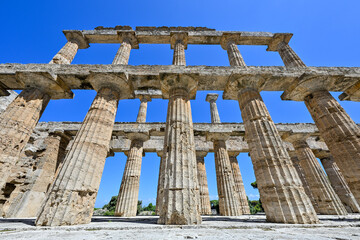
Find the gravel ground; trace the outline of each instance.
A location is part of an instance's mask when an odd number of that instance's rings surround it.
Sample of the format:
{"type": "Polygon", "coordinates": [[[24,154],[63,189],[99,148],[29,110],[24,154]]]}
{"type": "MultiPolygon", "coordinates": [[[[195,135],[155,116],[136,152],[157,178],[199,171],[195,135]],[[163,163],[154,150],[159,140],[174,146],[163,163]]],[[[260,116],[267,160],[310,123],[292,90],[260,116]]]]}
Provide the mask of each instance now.
{"type": "Polygon", "coordinates": [[[6,219],[0,218],[0,239],[14,239],[18,240],[25,239],[84,239],[88,240],[93,239],[307,239],[311,240],[332,239],[360,239],[360,214],[352,214],[344,217],[334,216],[320,216],[321,223],[314,225],[280,224],[266,223],[264,215],[251,215],[236,217],[223,217],[217,216],[203,217],[203,224],[196,226],[166,226],[156,224],[157,216],[129,218],[109,217],[94,217],[90,224],[85,225],[54,227],[34,227],[34,219],[6,219]]]}

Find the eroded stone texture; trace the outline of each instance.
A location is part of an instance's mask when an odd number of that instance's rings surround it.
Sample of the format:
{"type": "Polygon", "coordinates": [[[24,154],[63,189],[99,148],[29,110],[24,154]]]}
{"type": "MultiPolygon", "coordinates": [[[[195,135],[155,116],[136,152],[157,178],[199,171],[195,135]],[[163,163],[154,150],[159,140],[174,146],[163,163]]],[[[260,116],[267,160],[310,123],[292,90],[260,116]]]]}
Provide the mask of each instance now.
{"type": "MultiPolygon", "coordinates": [[[[127,155],[128,157],[126,163],[120,188],[117,200],[115,211],[115,215],[120,216],[129,217],[136,216],[137,210],[140,181],[141,168],[143,152],[144,134],[138,133],[137,135],[136,133],[131,135],[132,139],[130,149],[127,155]]],[[[146,112],[148,99],[141,98],[141,102],[137,118],[137,123],[142,123],[146,122],[146,112]]]]}
{"type": "Polygon", "coordinates": [[[239,195],[241,208],[242,214],[250,214],[250,210],[243,182],[242,177],[239,166],[237,158],[238,153],[234,152],[229,152],[229,157],[232,169],[235,185],[236,191],[237,191],[239,195]]]}
{"type": "Polygon", "coordinates": [[[5,183],[11,172],[11,168],[15,165],[20,156],[22,150],[28,141],[30,136],[39,120],[43,111],[47,105],[51,97],[38,88],[29,88],[22,91],[0,116],[0,189],[4,187],[5,183]]]}
{"type": "Polygon", "coordinates": [[[23,158],[28,159],[22,166],[18,167],[11,172],[19,174],[22,168],[26,168],[25,176],[18,176],[14,182],[17,183],[16,187],[3,207],[3,216],[9,218],[18,218],[35,217],[40,208],[42,203],[51,184],[56,176],[57,171],[61,165],[65,155],[65,150],[70,138],[64,134],[58,133],[50,133],[43,141],[40,146],[40,148],[31,149],[26,149],[23,158]]]}
{"type": "Polygon", "coordinates": [[[9,90],[8,91],[10,95],[8,96],[0,96],[0,114],[5,111],[5,110],[8,106],[18,95],[15,91],[9,90]]]}
{"type": "Polygon", "coordinates": [[[140,180],[141,167],[143,151],[143,141],[139,140],[133,140],[131,144],[131,148],[127,155],[128,157],[126,163],[121,185],[119,192],[115,211],[115,215],[119,216],[130,217],[136,216],[137,210],[137,206],[139,190],[140,180]]]}
{"type": "Polygon", "coordinates": [[[321,158],[320,159],[329,179],[330,182],[337,195],[338,195],[340,199],[349,213],[359,213],[360,211],[360,207],[347,184],[345,179],[343,175],[334,160],[331,156],[321,158]]]}
{"type": "Polygon", "coordinates": [[[70,64],[74,58],[79,48],[79,45],[75,42],[68,41],[64,46],[53,58],[49,63],[50,64],[70,64]]]}
{"type": "Polygon", "coordinates": [[[358,203],[360,202],[360,161],[357,160],[360,159],[360,129],[335,99],[331,95],[328,91],[322,90],[324,91],[316,91],[305,98],[305,103],[314,121],[318,128],[321,135],[329,149],[334,159],[344,176],[352,192],[358,203]]]}
{"type": "Polygon", "coordinates": [[[208,187],[206,171],[205,167],[204,158],[207,154],[207,152],[196,152],[197,166],[198,175],[197,175],[199,183],[200,199],[200,207],[201,205],[200,214],[203,215],[211,215],[211,210],[209,194],[208,187]]]}
{"type": "Polygon", "coordinates": [[[109,145],[111,137],[119,98],[118,92],[111,88],[104,87],[99,90],[86,116],[80,129],[75,137],[71,148],[65,158],[64,163],[48,194],[36,221],[36,225],[50,226],[69,225],[89,223],[94,209],[95,200],[100,183],[102,172],[109,149],[109,145]]]}
{"type": "Polygon", "coordinates": [[[311,191],[310,190],[309,184],[305,176],[304,172],[299,163],[299,160],[295,153],[293,151],[292,155],[290,152],[291,159],[294,166],[300,178],[305,191],[305,192],[311,201],[312,204],[317,214],[318,213],[319,215],[319,209],[317,203],[314,198],[311,191]]]}
{"type": "Polygon", "coordinates": [[[347,213],[343,205],[333,189],[330,184],[325,174],[316,158],[314,154],[308,146],[305,140],[295,137],[292,141],[297,156],[299,160],[300,165],[303,170],[304,174],[315,201],[317,202],[318,210],[320,214],[331,215],[346,215],[347,213]]]}
{"type": "Polygon", "coordinates": [[[266,215],[268,221],[272,222],[293,223],[314,223],[318,222],[318,218],[309,198],[307,196],[295,168],[292,163],[280,136],[258,91],[253,89],[242,89],[238,95],[238,99],[245,128],[245,137],[248,143],[250,149],[250,153],[261,199],[266,215]]]}
{"type": "Polygon", "coordinates": [[[282,41],[278,45],[278,50],[279,54],[282,59],[284,63],[287,68],[296,68],[307,67],[299,57],[288,44],[282,41]]]}
{"type": "Polygon", "coordinates": [[[158,181],[157,192],[156,203],[156,207],[155,212],[158,216],[159,215],[161,207],[162,201],[163,203],[163,198],[164,182],[164,171],[163,166],[164,168],[163,155],[163,151],[159,152],[157,152],[157,154],[160,158],[159,172],[158,181]]]}
{"type": "Polygon", "coordinates": [[[200,200],[199,187],[197,177],[197,171],[194,139],[193,132],[193,128],[189,95],[189,90],[176,86],[170,89],[169,97],[170,96],[168,107],[168,119],[165,131],[166,135],[164,146],[166,149],[166,155],[163,159],[164,163],[164,190],[162,195],[163,201],[160,205],[160,217],[158,223],[163,224],[173,224],[182,225],[201,224],[200,207],[200,200]]]}

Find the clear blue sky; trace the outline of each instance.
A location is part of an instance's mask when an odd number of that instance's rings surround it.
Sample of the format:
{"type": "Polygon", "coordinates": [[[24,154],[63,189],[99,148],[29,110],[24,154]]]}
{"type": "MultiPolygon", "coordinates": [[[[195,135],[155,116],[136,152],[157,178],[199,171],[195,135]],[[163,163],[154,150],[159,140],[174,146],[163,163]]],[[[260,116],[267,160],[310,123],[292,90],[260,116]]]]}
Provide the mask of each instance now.
{"type": "MultiPolygon", "coordinates": [[[[0,42],[0,63],[47,63],[67,41],[61,31],[65,29],[92,29],[98,26],[130,25],[134,28],[138,26],[202,26],[224,30],[282,32],[295,33],[290,44],[308,66],[349,66],[360,67],[360,49],[359,45],[360,33],[360,1],[356,0],[337,1],[333,0],[300,0],[296,1],[282,0],[254,0],[250,1],[232,0],[216,1],[212,0],[124,1],[105,0],[101,1],[76,1],[15,0],[0,2],[1,37],[0,42]]],[[[40,121],[82,121],[95,95],[95,91],[75,91],[75,98],[71,100],[59,100],[50,102],[40,121]]],[[[303,103],[280,100],[281,92],[261,92],[274,122],[313,122],[303,103]]],[[[126,159],[124,153],[119,153],[107,159],[95,207],[100,207],[109,201],[110,197],[118,193],[126,159]]],[[[155,153],[147,153],[143,160],[139,199],[146,203],[155,202],[159,163],[159,159],[155,153]]],[[[190,46],[186,52],[187,65],[229,66],[226,52],[219,46],[190,46]]],[[[140,49],[132,51],[129,64],[133,65],[152,64],[170,65],[172,61],[172,51],[169,45],[140,45],[140,49]]],[[[79,51],[72,64],[111,64],[119,45],[115,44],[92,44],[90,48],[79,51]]],[[[265,52],[266,46],[239,46],[245,61],[249,65],[259,66],[284,65],[276,52],[265,52]]],[[[249,185],[255,180],[251,160],[244,152],[238,158],[247,194],[252,199],[258,199],[258,192],[249,185]]],[[[224,101],[220,98],[217,103],[222,122],[242,122],[238,104],[234,101],[224,101]]],[[[193,122],[210,122],[209,104],[205,101],[206,92],[198,92],[196,99],[192,103],[193,122]]],[[[120,100],[116,121],[125,122],[135,121],[139,105],[139,100],[120,100]]],[[[167,100],[153,100],[148,106],[148,122],[165,122],[167,100]]],[[[211,199],[217,198],[216,181],[213,154],[209,153],[205,160],[211,199]]],[[[356,122],[360,122],[359,103],[341,102],[346,111],[356,122]]],[[[333,93],[336,98],[340,93],[333,93]]]]}

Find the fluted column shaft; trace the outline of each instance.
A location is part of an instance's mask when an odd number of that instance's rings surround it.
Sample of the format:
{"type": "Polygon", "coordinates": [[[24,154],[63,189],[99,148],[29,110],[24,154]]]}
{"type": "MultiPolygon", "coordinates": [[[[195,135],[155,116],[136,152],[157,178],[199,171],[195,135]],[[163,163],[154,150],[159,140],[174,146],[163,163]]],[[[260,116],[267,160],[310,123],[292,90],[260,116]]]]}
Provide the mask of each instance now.
{"type": "Polygon", "coordinates": [[[119,98],[118,92],[112,88],[104,87],[99,90],[78,132],[68,153],[65,158],[64,163],[44,203],[36,221],[36,225],[56,226],[63,225],[71,225],[89,223],[93,212],[97,193],[99,187],[103,169],[108,152],[119,98]]]}
{"type": "Polygon", "coordinates": [[[173,61],[173,65],[181,65],[185,66],[186,65],[185,54],[185,46],[182,40],[177,40],[174,47],[173,61]]]}
{"type": "Polygon", "coordinates": [[[157,192],[156,203],[156,207],[155,212],[158,216],[160,213],[161,205],[163,201],[162,194],[163,194],[164,184],[164,171],[163,167],[164,167],[163,155],[163,151],[159,152],[157,152],[157,154],[160,158],[159,172],[158,181],[157,192]]]}
{"type": "Polygon", "coordinates": [[[143,98],[139,101],[141,101],[138,114],[137,117],[137,118],[136,122],[139,123],[145,123],[146,121],[147,110],[147,106],[148,100],[144,98],[143,98]]]}
{"type": "Polygon", "coordinates": [[[194,137],[193,132],[193,126],[189,95],[189,90],[182,88],[176,87],[171,89],[169,93],[170,97],[168,105],[168,117],[166,125],[165,133],[164,154],[165,152],[164,165],[165,176],[164,183],[164,190],[162,195],[163,201],[161,204],[159,223],[164,224],[171,224],[182,225],[197,224],[201,223],[200,210],[200,200],[199,187],[197,177],[197,172],[194,137]]]}
{"type": "Polygon", "coordinates": [[[131,48],[132,49],[130,40],[128,39],[124,39],[119,48],[114,59],[113,60],[112,64],[114,64],[127,65],[130,57],[131,48]]]}
{"type": "Polygon", "coordinates": [[[342,204],[340,200],[331,186],[325,174],[315,156],[310,148],[307,144],[305,140],[295,140],[293,144],[297,156],[299,160],[299,163],[304,173],[315,201],[317,202],[318,209],[320,214],[331,215],[345,215],[347,214],[346,210],[342,204]]]}
{"type": "Polygon", "coordinates": [[[129,151],[127,160],[118,197],[115,211],[115,215],[119,216],[130,217],[136,216],[140,181],[141,166],[142,162],[143,146],[143,141],[139,140],[133,140],[129,151]]]}
{"type": "Polygon", "coordinates": [[[219,123],[221,122],[220,119],[216,103],[216,101],[210,101],[210,107],[211,115],[211,119],[212,123],[219,123]]]}
{"type": "Polygon", "coordinates": [[[200,200],[200,207],[201,205],[200,214],[203,215],[211,215],[211,210],[209,194],[208,187],[206,171],[204,160],[204,158],[206,154],[197,154],[196,158],[197,160],[197,173],[198,171],[197,177],[199,182],[200,200]]]}
{"type": "Polygon", "coordinates": [[[300,178],[304,188],[305,192],[311,201],[312,204],[317,214],[318,212],[319,214],[319,209],[316,201],[315,200],[314,196],[313,196],[309,186],[309,184],[306,178],[303,170],[299,163],[299,160],[297,156],[291,156],[291,159],[294,166],[300,178]]]}
{"type": "Polygon", "coordinates": [[[73,60],[79,48],[79,46],[78,44],[74,42],[68,41],[64,46],[53,58],[49,63],[50,64],[70,64],[73,60]]]}
{"type": "Polygon", "coordinates": [[[346,181],[337,165],[334,161],[334,160],[330,155],[329,157],[323,158],[320,159],[329,179],[330,182],[333,188],[348,211],[348,212],[353,213],[359,213],[360,211],[360,207],[347,184],[346,181]]]}
{"type": "Polygon", "coordinates": [[[35,217],[41,206],[41,204],[45,198],[47,192],[55,177],[57,170],[63,159],[65,149],[69,141],[68,137],[55,134],[51,134],[45,139],[44,144],[46,145],[46,149],[41,153],[34,160],[35,169],[27,171],[26,181],[20,185],[14,190],[5,204],[3,210],[4,217],[11,218],[20,218],[35,217]]]}
{"type": "Polygon", "coordinates": [[[310,200],[307,196],[295,168],[292,163],[280,136],[258,91],[253,89],[244,89],[239,91],[238,98],[245,129],[245,137],[249,146],[252,161],[262,203],[265,210],[267,221],[273,222],[290,223],[317,223],[318,219],[310,200]]]}
{"type": "Polygon", "coordinates": [[[234,179],[235,184],[235,188],[239,195],[241,208],[242,214],[250,214],[250,209],[248,203],[247,197],[244,186],[238,162],[236,155],[229,155],[230,163],[231,163],[232,171],[234,179]]]}
{"type": "Polygon", "coordinates": [[[27,143],[46,106],[50,100],[50,96],[43,91],[37,88],[27,88],[21,92],[0,116],[0,188],[4,187],[5,183],[11,172],[11,168],[16,164],[21,152],[27,143]]]}
{"type": "Polygon", "coordinates": [[[300,58],[287,43],[283,42],[280,42],[278,46],[278,50],[279,54],[283,61],[285,66],[288,68],[297,68],[306,67],[306,66],[300,58]]]}
{"type": "Polygon", "coordinates": [[[227,51],[230,64],[230,66],[246,66],[246,65],[240,52],[237,46],[234,41],[229,41],[227,44],[227,51]]]}
{"type": "Polygon", "coordinates": [[[344,176],[346,181],[358,203],[360,203],[360,161],[357,160],[360,159],[360,129],[335,99],[331,95],[329,92],[324,90],[325,91],[316,91],[305,98],[305,103],[321,135],[329,149],[334,159],[344,176]]]}

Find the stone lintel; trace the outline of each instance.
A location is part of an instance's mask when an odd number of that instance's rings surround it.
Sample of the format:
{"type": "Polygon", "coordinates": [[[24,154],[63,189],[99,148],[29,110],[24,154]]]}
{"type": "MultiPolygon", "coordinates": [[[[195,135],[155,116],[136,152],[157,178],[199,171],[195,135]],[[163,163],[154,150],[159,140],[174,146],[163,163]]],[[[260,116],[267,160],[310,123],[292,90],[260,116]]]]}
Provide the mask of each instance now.
{"type": "Polygon", "coordinates": [[[187,49],[188,41],[188,33],[186,32],[180,32],[174,31],[176,32],[170,32],[170,41],[171,49],[174,49],[176,42],[181,41],[183,43],[185,50],[187,49]]]}
{"type": "Polygon", "coordinates": [[[122,31],[118,31],[119,42],[122,43],[122,42],[127,40],[131,44],[131,48],[134,49],[139,49],[139,43],[135,33],[135,31],[125,31],[127,32],[122,31]]]}
{"type": "Polygon", "coordinates": [[[352,86],[347,89],[340,95],[339,94],[339,99],[343,101],[354,101],[359,102],[360,100],[360,80],[357,82],[352,86]]]}
{"type": "Polygon", "coordinates": [[[304,101],[305,97],[306,97],[312,93],[321,90],[328,90],[327,88],[340,83],[345,77],[341,75],[335,76],[327,76],[325,75],[317,76],[310,73],[305,73],[296,80],[291,83],[289,87],[285,90],[281,96],[282,101],[283,100],[304,101]]]}
{"type": "Polygon", "coordinates": [[[238,100],[238,95],[240,90],[249,88],[258,90],[260,92],[266,80],[265,79],[269,76],[255,75],[233,74],[229,77],[223,95],[223,99],[230,100],[238,100]]]}
{"type": "Polygon", "coordinates": [[[206,133],[206,140],[209,141],[221,140],[225,141],[229,139],[230,136],[231,135],[223,132],[221,132],[210,131],[206,133]]]}
{"type": "Polygon", "coordinates": [[[48,72],[23,72],[19,71],[15,73],[16,80],[20,81],[25,88],[38,88],[45,92],[53,99],[72,99],[74,95],[71,90],[58,75],[55,75],[48,72]]]}
{"type": "Polygon", "coordinates": [[[217,99],[219,94],[215,93],[208,93],[205,100],[208,102],[216,102],[217,99]]]}
{"type": "Polygon", "coordinates": [[[228,48],[228,43],[232,41],[233,41],[237,46],[240,41],[241,32],[234,33],[224,32],[222,35],[220,42],[221,47],[225,50],[229,49],[228,48]]]}
{"type": "Polygon", "coordinates": [[[89,42],[86,38],[82,32],[83,31],[73,30],[64,30],[63,32],[68,41],[73,42],[78,44],[80,50],[81,49],[85,49],[89,47],[89,42]]]}
{"type": "Polygon", "coordinates": [[[142,99],[146,99],[147,101],[151,101],[153,97],[154,98],[162,98],[162,94],[161,90],[157,89],[146,89],[144,90],[136,90],[134,91],[135,97],[136,98],[142,99]]]}
{"type": "Polygon", "coordinates": [[[292,33],[275,33],[273,37],[269,43],[268,42],[268,47],[266,51],[278,51],[278,46],[280,42],[286,42],[284,43],[288,44],[293,35],[292,33]]]}
{"type": "Polygon", "coordinates": [[[97,72],[90,72],[90,73],[87,78],[87,81],[89,81],[94,89],[94,90],[99,91],[100,89],[104,87],[116,88],[119,94],[119,99],[130,99],[134,98],[134,92],[131,83],[129,82],[127,74],[126,74],[122,72],[119,73],[115,72],[111,73],[97,72]]]}
{"type": "Polygon", "coordinates": [[[170,97],[169,94],[171,89],[174,88],[183,88],[188,90],[190,99],[195,99],[196,95],[198,80],[197,76],[185,74],[171,73],[162,73],[160,74],[161,84],[161,89],[163,96],[164,100],[170,97]]]}

